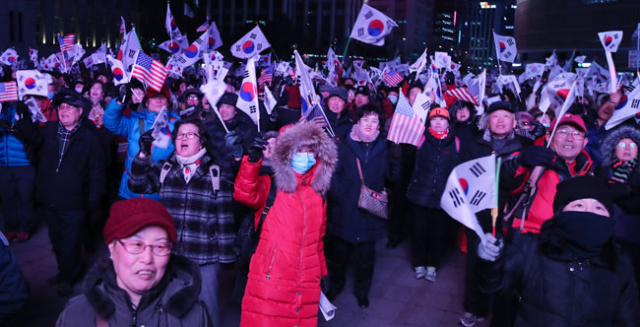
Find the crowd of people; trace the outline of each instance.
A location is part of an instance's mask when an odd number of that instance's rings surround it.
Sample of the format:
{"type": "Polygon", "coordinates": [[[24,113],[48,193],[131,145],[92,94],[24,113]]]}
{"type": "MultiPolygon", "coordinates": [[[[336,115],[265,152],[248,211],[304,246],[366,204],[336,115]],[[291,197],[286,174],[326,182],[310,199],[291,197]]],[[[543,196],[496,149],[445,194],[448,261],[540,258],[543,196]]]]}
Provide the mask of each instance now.
{"type": "MultiPolygon", "coordinates": [[[[485,101],[474,102],[447,91],[468,88],[457,73],[443,70],[437,75],[442,101],[433,101],[424,122],[424,132],[418,145],[392,143],[387,136],[402,100],[412,105],[427,88],[417,71],[396,84],[360,81],[345,73],[335,86],[314,78],[324,123],[299,120],[306,106],[299,83],[284,73],[267,82],[277,101],[274,109],[267,108],[260,88],[260,119],[257,123],[238,106],[242,77],[226,76],[226,92],[214,104],[200,91],[206,77],[196,73],[182,77],[170,76],[158,92],[135,80],[115,87],[109,68],[102,64],[71,74],[51,71],[47,97],[25,90],[18,101],[3,102],[0,117],[0,201],[3,220],[1,260],[11,263],[12,299],[7,306],[0,298],[0,322],[19,311],[27,300],[27,288],[6,248],[11,241],[26,243],[44,218],[57,264],[57,274],[48,280],[63,298],[74,294],[74,284],[83,282],[58,319],[58,326],[92,325],[102,326],[157,325],[220,326],[219,275],[222,266],[237,264],[236,286],[242,295],[241,326],[316,326],[321,290],[330,302],[342,294],[350,262],[355,269],[354,304],[366,310],[375,273],[376,243],[386,238],[386,247],[396,248],[407,239],[415,278],[435,282],[448,249],[460,246],[466,254],[462,326],[473,326],[480,319],[491,317],[493,326],[640,326],[640,299],[636,282],[640,275],[640,174],[638,159],[640,128],[633,117],[609,130],[605,126],[632,86],[623,86],[614,92],[586,92],[556,118],[562,102],[544,110],[539,107],[542,89],[533,85],[546,83],[551,69],[524,81],[518,94],[487,81],[485,101]],[[455,222],[440,205],[451,170],[461,163],[493,154],[501,160],[497,219],[494,223],[490,208],[476,214],[489,242],[482,242],[476,232],[455,222]],[[363,209],[360,203],[363,187],[389,196],[388,220],[363,209]],[[110,254],[84,273],[83,254],[105,246],[110,254]],[[249,249],[238,249],[251,236],[249,249]],[[159,121],[167,122],[162,130],[155,128],[159,121]],[[241,226],[248,224],[250,231],[245,235],[241,226]],[[41,113],[45,120],[35,120],[34,114],[41,113]]],[[[17,73],[5,65],[3,81],[14,81],[17,73]]]]}

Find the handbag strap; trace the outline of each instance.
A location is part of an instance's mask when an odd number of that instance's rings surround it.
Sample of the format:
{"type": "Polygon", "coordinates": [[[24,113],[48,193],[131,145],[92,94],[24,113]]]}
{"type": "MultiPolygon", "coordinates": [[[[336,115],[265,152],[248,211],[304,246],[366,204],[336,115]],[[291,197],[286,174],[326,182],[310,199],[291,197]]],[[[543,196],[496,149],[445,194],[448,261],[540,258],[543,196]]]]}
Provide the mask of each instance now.
{"type": "Polygon", "coordinates": [[[360,159],[356,157],[356,161],[359,173],[359,175],[363,185],[365,184],[360,162],[359,160],[360,159]]]}

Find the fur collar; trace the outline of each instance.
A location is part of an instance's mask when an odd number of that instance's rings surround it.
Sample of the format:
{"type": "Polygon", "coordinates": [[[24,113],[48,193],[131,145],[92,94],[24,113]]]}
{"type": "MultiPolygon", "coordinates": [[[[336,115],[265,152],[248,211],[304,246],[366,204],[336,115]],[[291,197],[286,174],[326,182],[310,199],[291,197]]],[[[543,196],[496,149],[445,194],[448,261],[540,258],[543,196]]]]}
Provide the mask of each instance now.
{"type": "Polygon", "coordinates": [[[313,123],[294,124],[287,128],[278,136],[273,155],[272,162],[276,184],[279,190],[289,193],[294,193],[298,185],[298,178],[290,163],[292,155],[304,146],[309,146],[315,150],[317,163],[308,174],[312,175],[310,185],[314,190],[320,194],[324,194],[330,187],[331,177],[337,163],[337,148],[335,144],[322,128],[313,123]]]}
{"type": "MultiPolygon", "coordinates": [[[[184,257],[177,255],[172,255],[162,282],[156,286],[156,290],[151,289],[148,293],[158,292],[150,296],[161,296],[160,302],[169,313],[177,317],[181,317],[186,314],[198,299],[202,281],[199,269],[194,263],[184,257]]],[[[115,301],[126,301],[127,297],[126,292],[118,287],[112,261],[108,258],[104,258],[96,263],[89,271],[83,282],[83,292],[88,301],[98,314],[106,318],[115,312],[115,301]]],[[[147,302],[144,295],[139,305],[142,310],[147,302]]]]}
{"type": "Polygon", "coordinates": [[[611,131],[605,136],[601,144],[602,162],[602,167],[611,167],[615,163],[619,161],[617,157],[615,156],[615,152],[617,145],[621,139],[626,138],[632,139],[636,144],[640,146],[640,130],[637,129],[631,126],[627,126],[625,125],[611,131]]]}

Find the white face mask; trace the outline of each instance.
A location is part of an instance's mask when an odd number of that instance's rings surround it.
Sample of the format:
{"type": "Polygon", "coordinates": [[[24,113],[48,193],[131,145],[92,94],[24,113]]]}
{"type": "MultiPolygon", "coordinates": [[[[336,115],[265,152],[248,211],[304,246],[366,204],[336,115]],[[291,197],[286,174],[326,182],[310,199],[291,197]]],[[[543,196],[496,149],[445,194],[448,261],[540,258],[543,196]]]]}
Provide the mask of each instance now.
{"type": "Polygon", "coordinates": [[[77,86],[75,89],[76,92],[78,93],[82,93],[83,89],[83,87],[81,86],[77,86]]]}

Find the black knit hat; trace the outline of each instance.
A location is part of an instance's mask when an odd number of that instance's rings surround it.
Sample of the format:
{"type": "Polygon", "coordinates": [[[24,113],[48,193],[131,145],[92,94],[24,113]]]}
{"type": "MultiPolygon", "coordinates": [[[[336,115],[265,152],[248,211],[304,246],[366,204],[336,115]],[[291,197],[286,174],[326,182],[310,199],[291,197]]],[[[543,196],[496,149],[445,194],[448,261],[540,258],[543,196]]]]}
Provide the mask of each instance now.
{"type": "Polygon", "coordinates": [[[554,199],[553,206],[554,212],[557,212],[563,209],[566,205],[575,200],[592,198],[603,204],[612,215],[613,211],[613,201],[612,199],[606,190],[607,186],[605,182],[589,175],[570,178],[562,182],[557,185],[557,192],[554,199]]]}
{"type": "Polygon", "coordinates": [[[497,101],[492,103],[486,111],[487,115],[495,111],[500,110],[505,110],[509,112],[514,113],[516,112],[516,109],[511,102],[505,101],[497,101]]]}

